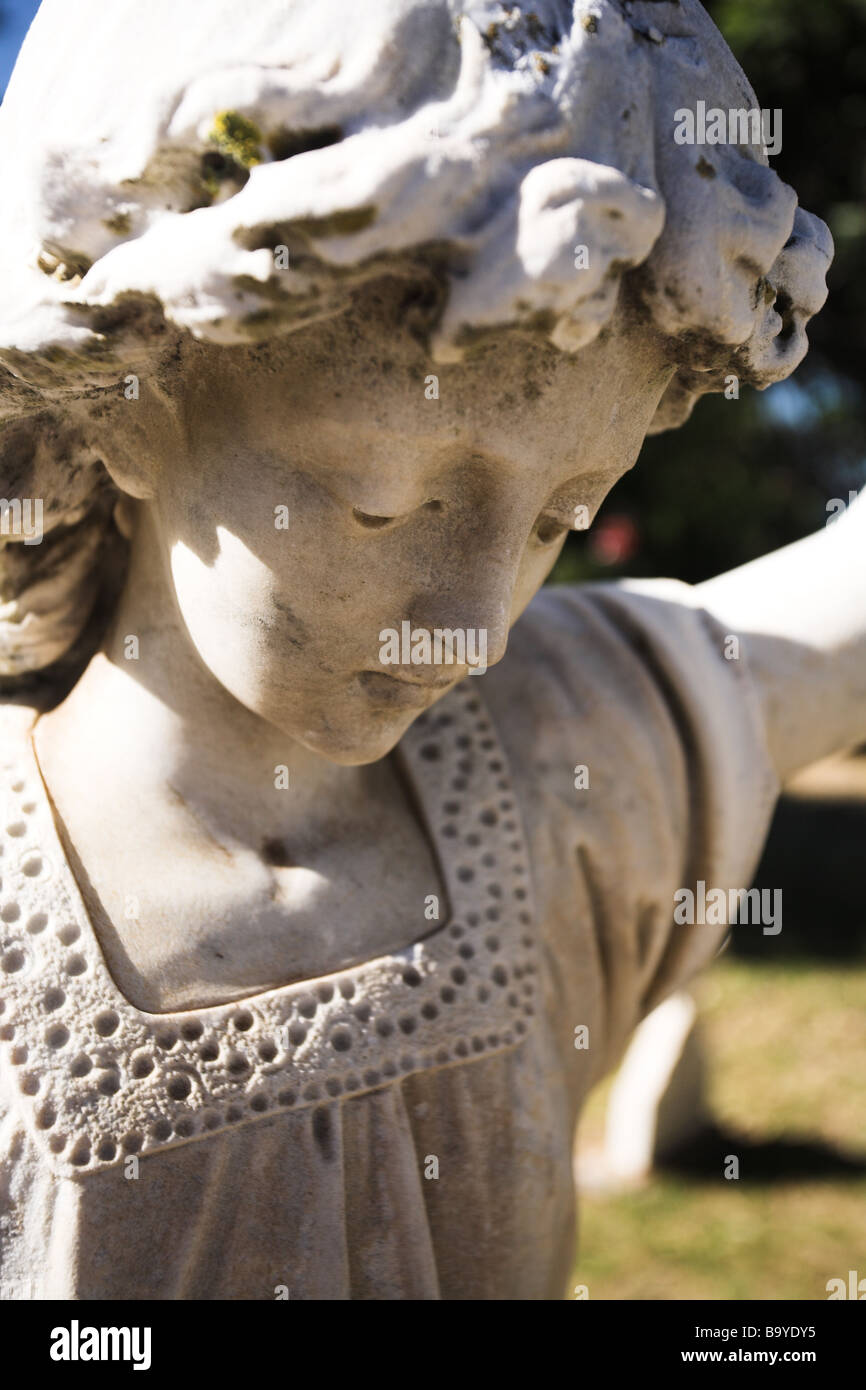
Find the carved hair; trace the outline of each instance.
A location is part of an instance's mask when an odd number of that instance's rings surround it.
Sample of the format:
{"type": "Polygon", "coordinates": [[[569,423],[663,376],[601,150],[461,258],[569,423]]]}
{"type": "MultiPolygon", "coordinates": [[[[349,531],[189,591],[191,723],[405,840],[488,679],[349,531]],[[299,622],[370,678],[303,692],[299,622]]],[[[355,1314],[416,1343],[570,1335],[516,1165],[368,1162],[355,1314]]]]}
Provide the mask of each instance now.
{"type": "Polygon", "coordinates": [[[0,672],[10,677],[49,666],[74,642],[107,570],[113,486],[87,438],[86,419],[134,373],[162,374],[186,334],[218,347],[251,343],[344,312],[361,286],[388,274],[438,285],[428,345],[434,361],[449,362],[503,330],[542,336],[566,354],[588,345],[624,305],[638,303],[672,344],[672,360],[681,364],[659,408],[655,430],[680,424],[703,392],[723,389],[727,373],[762,388],[792,372],[806,350],[805,322],[822,304],[832,244],[825,225],[800,209],[757,145],[682,146],[674,141],[675,113],[696,103],[755,110],[757,98],[698,1],[533,0],[533,9],[478,0],[390,0],[359,6],[348,0],[260,0],[241,8],[233,1],[44,0],[0,110],[0,248],[0,495],[43,497],[45,540],[32,548],[0,536],[0,672]]]}

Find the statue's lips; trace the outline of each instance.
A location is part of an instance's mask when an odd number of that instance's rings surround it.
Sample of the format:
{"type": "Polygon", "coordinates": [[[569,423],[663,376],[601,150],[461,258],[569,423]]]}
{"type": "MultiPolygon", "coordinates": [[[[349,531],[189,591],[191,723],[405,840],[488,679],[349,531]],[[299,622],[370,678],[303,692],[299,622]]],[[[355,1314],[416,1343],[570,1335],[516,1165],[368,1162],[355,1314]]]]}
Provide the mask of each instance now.
{"type": "Polygon", "coordinates": [[[364,671],[359,674],[359,682],[366,693],[380,703],[396,706],[423,707],[453,685],[459,677],[452,675],[421,679],[416,674],[412,677],[402,674],[377,671],[364,671]]]}

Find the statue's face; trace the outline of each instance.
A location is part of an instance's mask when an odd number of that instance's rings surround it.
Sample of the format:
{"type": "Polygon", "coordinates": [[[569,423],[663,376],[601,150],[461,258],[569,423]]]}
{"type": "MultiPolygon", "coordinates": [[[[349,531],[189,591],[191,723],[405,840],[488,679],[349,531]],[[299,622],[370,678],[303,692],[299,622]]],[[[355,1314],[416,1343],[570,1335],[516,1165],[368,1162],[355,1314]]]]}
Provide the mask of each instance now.
{"type": "Polygon", "coordinates": [[[335,324],[253,350],[209,352],[189,375],[178,429],[158,426],[144,442],[151,472],[148,489],[179,607],[191,640],[212,675],[243,705],[313,750],[340,764],[368,763],[387,754],[412,721],[485,656],[488,667],[503,657],[511,626],[546,578],[569,529],[593,515],[614,481],[632,465],[671,372],[662,344],[645,328],[611,330],[575,358],[506,343],[471,365],[434,367],[411,338],[369,323],[349,333],[335,324]],[[386,629],[401,633],[407,621],[411,630],[463,630],[468,646],[463,664],[413,663],[391,647],[392,665],[382,661],[386,629]]]}

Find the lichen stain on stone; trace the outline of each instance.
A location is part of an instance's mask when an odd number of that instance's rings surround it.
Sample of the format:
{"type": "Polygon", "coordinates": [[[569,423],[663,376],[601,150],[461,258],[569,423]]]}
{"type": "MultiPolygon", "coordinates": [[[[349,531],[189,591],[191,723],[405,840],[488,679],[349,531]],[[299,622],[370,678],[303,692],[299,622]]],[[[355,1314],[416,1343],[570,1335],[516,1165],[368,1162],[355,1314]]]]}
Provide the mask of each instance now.
{"type": "Polygon", "coordinates": [[[714,166],[702,155],[697,162],[695,167],[700,176],[707,179],[715,179],[716,173],[714,166]]]}
{"type": "Polygon", "coordinates": [[[311,238],[325,238],[335,236],[348,235],[365,230],[374,222],[378,211],[375,205],[355,209],[339,210],[325,216],[294,220],[292,226],[296,231],[311,238]]]}
{"type": "Polygon", "coordinates": [[[261,150],[263,139],[261,132],[256,124],[240,113],[232,110],[225,110],[217,113],[208,139],[243,168],[248,169],[262,161],[261,150]]]}

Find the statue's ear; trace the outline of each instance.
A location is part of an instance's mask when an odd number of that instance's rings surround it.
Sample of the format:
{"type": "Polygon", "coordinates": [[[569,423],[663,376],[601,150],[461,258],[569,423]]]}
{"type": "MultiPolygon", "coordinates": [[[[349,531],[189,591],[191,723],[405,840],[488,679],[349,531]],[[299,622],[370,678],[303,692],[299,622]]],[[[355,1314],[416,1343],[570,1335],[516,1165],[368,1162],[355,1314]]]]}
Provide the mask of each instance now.
{"type": "Polygon", "coordinates": [[[121,454],[122,446],[119,440],[117,453],[110,447],[102,450],[103,462],[107,472],[121,493],[137,500],[151,500],[154,495],[153,478],[149,471],[139,466],[129,453],[121,454]]]}
{"type": "Polygon", "coordinates": [[[115,504],[113,511],[113,519],[118,531],[128,541],[132,539],[134,528],[134,503],[132,497],[125,493],[121,493],[115,504]]]}
{"type": "Polygon", "coordinates": [[[95,398],[82,402],[80,411],[82,428],[115,485],[123,493],[138,500],[153,500],[161,466],[166,459],[175,458],[185,450],[183,432],[178,420],[176,403],[146,376],[131,371],[95,398]]]}

